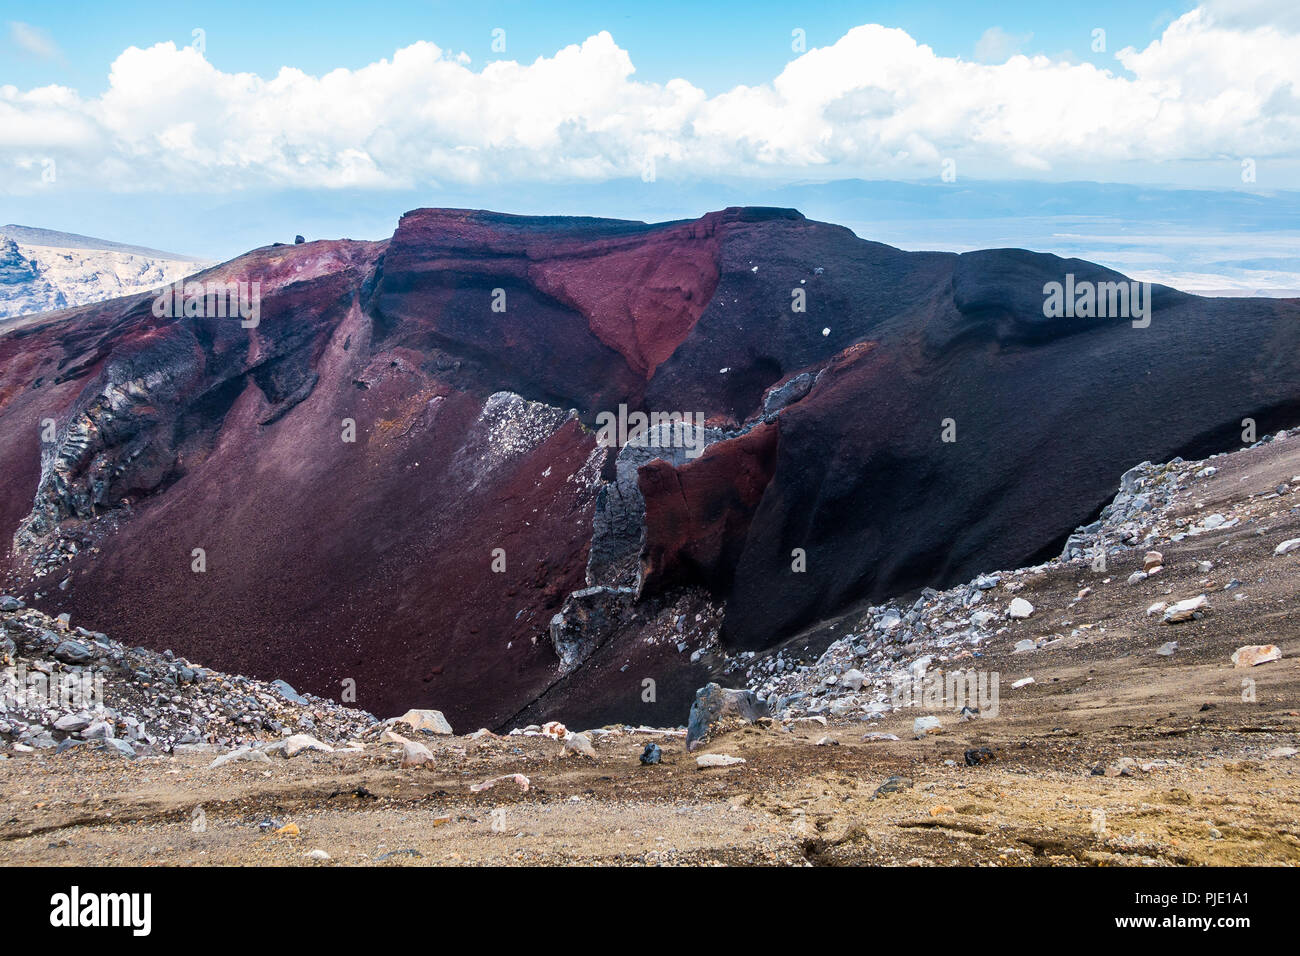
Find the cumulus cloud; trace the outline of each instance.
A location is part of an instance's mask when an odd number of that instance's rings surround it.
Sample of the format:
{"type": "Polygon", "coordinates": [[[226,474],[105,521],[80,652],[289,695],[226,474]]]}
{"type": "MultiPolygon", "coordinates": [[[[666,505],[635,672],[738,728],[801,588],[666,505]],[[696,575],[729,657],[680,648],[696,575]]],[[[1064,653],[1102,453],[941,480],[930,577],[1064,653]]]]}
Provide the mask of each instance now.
{"type": "MultiPolygon", "coordinates": [[[[425,41],[365,67],[313,76],[287,66],[272,78],[221,72],[197,49],[166,44],[125,50],[111,66],[108,91],[91,99],[63,87],[0,87],[0,169],[36,171],[47,156],[58,161],[59,181],[115,190],[182,189],[216,190],[263,186],[402,188],[501,181],[580,182],[639,176],[652,167],[660,177],[738,175],[909,177],[936,175],[947,157],[971,169],[1050,174],[1071,164],[1222,162],[1244,156],[1295,160],[1300,152],[1300,64],[1295,33],[1260,24],[1224,25],[1205,7],[1178,18],[1148,47],[1118,51],[1113,68],[1012,53],[1000,64],[939,56],[901,30],[866,24],[795,59],[769,82],[710,96],[684,78],[659,84],[637,81],[630,55],[605,32],[530,63],[495,61],[480,68],[425,41]]],[[[43,188],[26,173],[0,176],[0,192],[43,188]]]]}

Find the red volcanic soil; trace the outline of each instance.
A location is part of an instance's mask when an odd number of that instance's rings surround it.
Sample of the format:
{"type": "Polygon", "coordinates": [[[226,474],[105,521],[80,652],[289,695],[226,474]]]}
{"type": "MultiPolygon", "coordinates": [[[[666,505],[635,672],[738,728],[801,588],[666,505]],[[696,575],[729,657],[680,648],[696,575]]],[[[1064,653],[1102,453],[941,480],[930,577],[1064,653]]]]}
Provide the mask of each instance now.
{"type": "Polygon", "coordinates": [[[768,647],[852,603],[963,580],[991,567],[1014,566],[1055,548],[1110,497],[1120,473],[1136,463],[1231,448],[1246,416],[1264,432],[1300,422],[1300,303],[1293,300],[1204,299],[1156,287],[1154,321],[1045,319],[1041,288],[1070,271],[1080,282],[1123,278],[1092,264],[1009,249],[958,255],[902,252],[785,209],[732,209],[667,225],[427,209],[407,214],[388,243],[323,242],[258,249],[199,278],[261,283],[261,323],[248,330],[233,318],[156,318],[146,295],[0,324],[0,530],[9,588],[90,628],[338,699],[355,685],[355,704],[386,716],[416,705],[441,708],[458,729],[542,718],[676,722],[718,658],[690,660],[678,637],[681,621],[720,633],[728,648],[768,647]],[[626,494],[615,548],[640,546],[640,595],[610,591],[606,627],[576,670],[561,672],[550,621],[588,581],[596,500],[626,494]],[[699,459],[642,464],[634,486],[606,484],[616,471],[590,426],[619,407],[702,416],[721,431],[699,459]],[[647,676],[659,682],[655,707],[640,697],[647,676]],[[805,549],[807,572],[792,571],[792,549],[805,549]],[[947,418],[956,421],[956,443],[940,440],[947,418]]]}
{"type": "Polygon", "coordinates": [[[744,435],[709,446],[700,457],[677,468],[659,458],[638,470],[639,486],[645,500],[645,542],[641,554],[642,593],[656,593],[677,584],[701,584],[722,595],[730,588],[732,570],[742,551],[752,518],[774,473],[779,427],[776,423],[762,423],[744,435]]]}

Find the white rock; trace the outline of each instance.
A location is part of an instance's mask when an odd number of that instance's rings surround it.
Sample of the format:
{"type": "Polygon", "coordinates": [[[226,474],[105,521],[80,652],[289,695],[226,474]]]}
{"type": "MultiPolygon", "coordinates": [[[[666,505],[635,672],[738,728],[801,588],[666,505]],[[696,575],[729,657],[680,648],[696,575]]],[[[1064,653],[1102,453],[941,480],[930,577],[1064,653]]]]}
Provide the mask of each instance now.
{"type": "Polygon", "coordinates": [[[728,755],[720,754],[704,754],[697,757],[696,762],[698,768],[711,768],[724,767],[746,763],[745,759],[728,755]]]}
{"type": "Polygon", "coordinates": [[[320,862],[330,861],[332,858],[326,851],[319,849],[314,849],[306,855],[311,859],[320,862]]]}
{"type": "Polygon", "coordinates": [[[313,750],[332,754],[333,748],[327,745],[310,735],[304,733],[292,735],[284,740],[282,744],[282,751],[285,757],[291,758],[306,750],[313,750]]]}
{"type": "Polygon", "coordinates": [[[565,736],[563,750],[567,753],[576,753],[593,759],[597,756],[589,736],[582,733],[571,733],[565,736]]]}
{"type": "Polygon", "coordinates": [[[1180,601],[1170,606],[1165,610],[1163,618],[1165,623],[1177,623],[1191,619],[1196,611],[1209,608],[1207,597],[1203,594],[1194,598],[1180,601]]]}
{"type": "Polygon", "coordinates": [[[64,715],[54,722],[55,729],[70,733],[88,728],[94,718],[85,710],[78,713],[64,715]]]}
{"type": "Polygon", "coordinates": [[[1179,647],[1178,641],[1172,641],[1164,644],[1158,649],[1157,654],[1163,656],[1172,656],[1179,647]]]}
{"type": "Polygon", "coordinates": [[[449,723],[440,711],[427,709],[411,709],[394,721],[405,723],[411,726],[413,730],[429,734],[444,735],[452,735],[453,731],[449,723]]]}
{"type": "Polygon", "coordinates": [[[933,716],[918,717],[914,721],[913,730],[914,736],[918,739],[928,734],[937,734],[942,733],[942,726],[938,718],[933,716]]]}
{"type": "Polygon", "coordinates": [[[1012,683],[1011,687],[1015,689],[1035,683],[1034,677],[1027,677],[1018,680],[1012,683]]]}
{"type": "Polygon", "coordinates": [[[1281,650],[1275,645],[1249,645],[1238,648],[1232,655],[1231,659],[1234,667],[1248,667],[1279,660],[1282,656],[1281,650]]]}
{"type": "Polygon", "coordinates": [[[1022,598],[1017,597],[1012,600],[1009,605],[1006,612],[1007,616],[1013,619],[1025,619],[1031,616],[1035,610],[1034,606],[1028,601],[1022,598]]]}
{"type": "Polygon", "coordinates": [[[1280,543],[1274,550],[1274,555],[1283,555],[1300,548],[1300,538],[1294,538],[1280,543]]]}
{"type": "Polygon", "coordinates": [[[403,743],[403,751],[400,766],[404,768],[416,767],[433,761],[433,754],[425,745],[418,742],[408,740],[403,743]]]}
{"type": "Polygon", "coordinates": [[[859,670],[855,669],[850,669],[840,676],[840,684],[852,691],[856,691],[860,690],[865,679],[865,674],[859,670]]]}
{"type": "Polygon", "coordinates": [[[270,758],[262,751],[254,749],[248,745],[244,745],[229,753],[217,758],[209,765],[209,769],[214,769],[233,762],[251,762],[270,763],[270,758]]]}
{"type": "Polygon", "coordinates": [[[1165,602],[1156,602],[1149,606],[1146,611],[1146,616],[1152,616],[1158,614],[1162,614],[1168,606],[1165,602]]]}

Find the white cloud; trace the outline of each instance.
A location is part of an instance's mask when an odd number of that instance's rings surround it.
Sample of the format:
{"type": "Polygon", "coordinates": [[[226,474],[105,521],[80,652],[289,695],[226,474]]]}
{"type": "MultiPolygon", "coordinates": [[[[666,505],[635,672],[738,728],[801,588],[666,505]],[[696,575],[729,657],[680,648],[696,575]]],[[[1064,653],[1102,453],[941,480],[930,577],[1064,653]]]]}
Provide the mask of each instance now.
{"type": "Polygon", "coordinates": [[[994,26],[986,30],[977,41],[975,48],[975,58],[981,62],[992,63],[1003,63],[1013,55],[1020,52],[1021,47],[1032,39],[1033,33],[1018,36],[1010,34],[1000,27],[994,26]]]}
{"type": "Polygon", "coordinates": [[[58,160],[59,183],[118,190],[218,190],[260,186],[409,188],[437,183],[588,181],[639,176],[651,157],[660,180],[680,176],[770,175],[898,177],[935,176],[944,157],[956,159],[962,174],[1052,174],[1130,164],[1218,163],[1228,170],[1240,159],[1300,161],[1300,63],[1296,34],[1257,24],[1225,26],[1206,8],[1182,16],[1145,49],[1119,51],[1114,70],[1042,56],[1013,55],[997,65],[940,56],[902,31],[869,24],[794,60],[770,82],[710,97],[683,78],[661,84],[636,81],[630,56],[605,32],[529,64],[495,61],[477,70],[465,58],[421,41],[363,68],[311,76],[287,66],[272,78],[221,72],[197,50],[166,44],[124,51],[111,66],[109,90],[90,99],[64,87],[0,91],[0,193],[41,188],[30,174],[46,156],[58,160]]]}
{"type": "Polygon", "coordinates": [[[8,23],[11,42],[27,53],[40,58],[53,58],[59,56],[59,50],[57,46],[47,33],[41,29],[20,21],[12,21],[8,23]]]}

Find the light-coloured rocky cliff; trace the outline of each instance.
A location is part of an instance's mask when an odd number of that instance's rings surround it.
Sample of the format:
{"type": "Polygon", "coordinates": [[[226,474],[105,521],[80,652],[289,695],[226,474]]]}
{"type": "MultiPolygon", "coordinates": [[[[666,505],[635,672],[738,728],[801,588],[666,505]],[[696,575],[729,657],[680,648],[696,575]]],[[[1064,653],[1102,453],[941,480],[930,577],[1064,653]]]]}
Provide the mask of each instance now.
{"type": "Polygon", "coordinates": [[[164,285],[208,267],[209,262],[163,252],[54,231],[11,225],[0,227],[0,319],[85,304],[164,285]]]}

